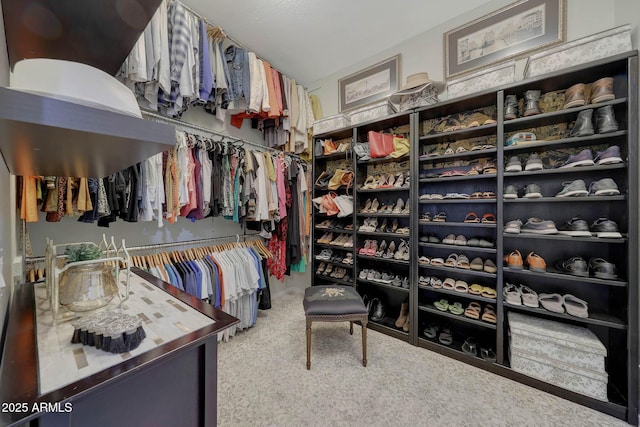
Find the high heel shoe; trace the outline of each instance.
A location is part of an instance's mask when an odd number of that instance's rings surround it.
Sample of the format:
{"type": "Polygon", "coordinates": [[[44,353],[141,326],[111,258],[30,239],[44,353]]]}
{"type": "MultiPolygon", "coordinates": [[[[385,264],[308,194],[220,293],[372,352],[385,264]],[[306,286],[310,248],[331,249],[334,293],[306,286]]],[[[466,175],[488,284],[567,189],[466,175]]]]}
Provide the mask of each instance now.
{"type": "Polygon", "coordinates": [[[393,214],[401,214],[405,206],[404,200],[402,198],[398,198],[398,199],[395,206],[392,211],[393,214]]]}
{"type": "Polygon", "coordinates": [[[378,210],[379,206],[379,202],[377,198],[375,198],[372,202],[371,206],[368,212],[371,213],[376,213],[378,210]]]}
{"type": "Polygon", "coordinates": [[[395,175],[395,179],[394,188],[401,188],[404,184],[405,177],[403,172],[401,172],[395,175]]]}
{"type": "Polygon", "coordinates": [[[319,275],[323,273],[327,265],[325,261],[321,262],[316,271],[316,275],[319,275]]]}
{"type": "Polygon", "coordinates": [[[389,232],[394,233],[395,233],[398,227],[398,222],[397,218],[395,218],[392,223],[391,230],[390,228],[389,232]]]}
{"type": "Polygon", "coordinates": [[[368,213],[372,205],[372,201],[371,199],[367,199],[365,203],[365,205],[361,210],[360,212],[363,213],[368,213]]]}
{"type": "Polygon", "coordinates": [[[365,181],[361,189],[365,190],[368,189],[372,189],[376,187],[374,186],[376,181],[373,175],[369,175],[365,181]]]}
{"type": "Polygon", "coordinates": [[[383,258],[388,259],[389,259],[393,258],[395,251],[396,248],[394,240],[393,242],[392,240],[387,249],[387,251],[383,256],[383,258]]]}
{"type": "Polygon", "coordinates": [[[383,240],[378,249],[375,255],[378,257],[382,257],[384,253],[387,248],[387,244],[386,240],[383,240]]]}
{"type": "Polygon", "coordinates": [[[401,213],[404,214],[409,214],[410,212],[410,206],[409,199],[408,197],[404,205],[404,209],[402,209],[401,213]]]}
{"type": "Polygon", "coordinates": [[[406,251],[407,243],[403,240],[401,240],[401,242],[397,250],[394,254],[393,258],[397,260],[402,260],[404,255],[405,249],[406,251]]]}
{"type": "Polygon", "coordinates": [[[378,228],[374,231],[381,232],[386,232],[387,228],[387,218],[384,218],[383,222],[382,223],[379,228],[378,228]]]}
{"type": "Polygon", "coordinates": [[[363,247],[359,249],[358,253],[362,255],[366,255],[371,247],[371,240],[365,240],[364,246],[363,247]]]}
{"type": "Polygon", "coordinates": [[[371,256],[375,256],[377,252],[378,248],[378,242],[377,240],[373,240],[371,243],[370,247],[367,251],[367,255],[371,256]]]}
{"type": "Polygon", "coordinates": [[[322,274],[326,276],[329,276],[333,270],[334,266],[333,264],[328,264],[326,268],[322,274]]]}

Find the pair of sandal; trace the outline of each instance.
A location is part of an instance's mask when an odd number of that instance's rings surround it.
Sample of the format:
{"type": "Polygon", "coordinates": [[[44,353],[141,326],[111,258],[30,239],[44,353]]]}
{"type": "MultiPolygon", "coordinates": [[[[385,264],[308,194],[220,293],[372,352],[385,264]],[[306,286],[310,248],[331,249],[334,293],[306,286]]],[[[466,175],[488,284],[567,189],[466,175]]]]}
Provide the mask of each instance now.
{"type": "Polygon", "coordinates": [[[562,296],[556,293],[551,294],[540,294],[539,299],[540,303],[546,310],[558,313],[566,313],[572,316],[583,318],[588,318],[588,303],[585,301],[570,294],[566,294],[562,296]]]}
{"type": "Polygon", "coordinates": [[[485,213],[481,218],[474,212],[470,212],[465,216],[464,223],[480,223],[495,224],[497,220],[495,214],[491,213],[485,213]]]}
{"type": "Polygon", "coordinates": [[[474,301],[469,303],[468,307],[464,311],[464,316],[476,320],[481,320],[493,324],[497,323],[497,318],[494,306],[490,304],[486,304],[483,311],[481,316],[481,305],[477,302],[474,301]]]}
{"type": "Polygon", "coordinates": [[[465,312],[460,302],[454,302],[450,304],[447,299],[442,299],[433,303],[435,308],[442,312],[448,311],[455,315],[461,315],[465,312]]]}
{"type": "Polygon", "coordinates": [[[461,293],[468,293],[469,286],[465,281],[461,280],[455,280],[451,278],[446,278],[442,283],[442,288],[444,289],[453,291],[461,293]]]}
{"type": "Polygon", "coordinates": [[[493,192],[488,191],[486,192],[475,192],[470,195],[471,200],[472,199],[495,199],[497,195],[493,192]]]}
{"type": "Polygon", "coordinates": [[[429,286],[435,289],[441,289],[443,284],[442,280],[436,277],[432,276],[420,276],[419,279],[419,284],[425,286],[429,286]]]}
{"type": "Polygon", "coordinates": [[[480,296],[485,298],[496,299],[497,297],[497,292],[494,288],[488,287],[483,286],[479,284],[472,284],[469,288],[469,294],[480,296]]]}
{"type": "Polygon", "coordinates": [[[488,362],[495,363],[496,361],[496,355],[494,351],[490,348],[479,347],[477,341],[474,337],[470,337],[465,340],[462,346],[462,350],[463,352],[472,356],[480,356],[484,360],[488,362]],[[479,348],[479,354],[477,353],[479,348]]]}
{"type": "Polygon", "coordinates": [[[426,212],[422,214],[421,219],[421,220],[429,222],[433,221],[434,222],[446,222],[447,214],[444,212],[440,212],[434,216],[432,216],[430,212],[426,212]]]}
{"type": "Polygon", "coordinates": [[[509,304],[521,306],[522,305],[533,308],[539,307],[539,297],[537,293],[527,286],[521,285],[519,287],[513,284],[506,283],[503,289],[503,293],[504,301],[509,304]]]}
{"type": "MultiPolygon", "coordinates": [[[[450,254],[444,262],[443,265],[449,267],[465,269],[470,269],[470,264],[469,260],[467,256],[463,254],[450,254]]],[[[432,264],[433,266],[433,259],[432,264]]]]}
{"type": "Polygon", "coordinates": [[[451,327],[448,325],[441,326],[439,323],[433,322],[426,327],[423,332],[424,336],[431,339],[438,337],[438,341],[445,346],[449,346],[453,343],[453,339],[451,331],[451,327]]]}
{"type": "Polygon", "coordinates": [[[481,126],[489,125],[493,125],[497,123],[498,122],[494,119],[488,118],[490,119],[487,119],[481,123],[478,121],[474,121],[467,125],[456,125],[445,128],[443,132],[450,132],[467,129],[481,126]]]}

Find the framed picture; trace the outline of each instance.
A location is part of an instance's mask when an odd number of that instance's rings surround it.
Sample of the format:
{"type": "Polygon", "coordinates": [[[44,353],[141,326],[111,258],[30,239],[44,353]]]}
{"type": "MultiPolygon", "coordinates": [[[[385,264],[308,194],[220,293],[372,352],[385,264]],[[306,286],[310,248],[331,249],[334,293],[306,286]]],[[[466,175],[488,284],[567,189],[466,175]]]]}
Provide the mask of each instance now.
{"type": "Polygon", "coordinates": [[[445,78],[453,77],[510,59],[526,55],[566,40],[566,0],[521,0],[444,34],[445,78]]]}
{"type": "Polygon", "coordinates": [[[379,101],[387,97],[397,91],[399,79],[399,68],[400,54],[339,80],[339,111],[343,112],[379,101]]]}

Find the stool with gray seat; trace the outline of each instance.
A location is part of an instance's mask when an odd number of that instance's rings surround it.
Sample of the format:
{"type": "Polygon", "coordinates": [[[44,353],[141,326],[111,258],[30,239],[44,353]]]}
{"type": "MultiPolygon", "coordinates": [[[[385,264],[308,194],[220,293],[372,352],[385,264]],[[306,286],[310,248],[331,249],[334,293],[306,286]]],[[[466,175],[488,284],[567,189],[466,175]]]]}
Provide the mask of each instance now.
{"type": "Polygon", "coordinates": [[[368,311],[363,302],[361,297],[354,288],[350,286],[334,285],[328,286],[313,286],[306,289],[303,303],[306,319],[307,368],[310,369],[311,337],[311,326],[313,321],[330,322],[335,322],[350,321],[350,334],[353,334],[353,321],[360,321],[362,328],[362,342],[363,366],[367,366],[366,349],[366,331],[368,316],[368,311]]]}

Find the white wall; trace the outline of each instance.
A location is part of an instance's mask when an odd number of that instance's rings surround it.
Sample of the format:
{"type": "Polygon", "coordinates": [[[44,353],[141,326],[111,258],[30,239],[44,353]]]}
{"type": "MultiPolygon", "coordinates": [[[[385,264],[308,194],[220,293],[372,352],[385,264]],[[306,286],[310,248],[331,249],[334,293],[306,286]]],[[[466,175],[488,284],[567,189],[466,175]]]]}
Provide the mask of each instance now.
{"type": "MultiPolygon", "coordinates": [[[[496,0],[427,31],[394,47],[324,78],[308,86],[320,99],[325,117],[338,113],[338,80],[357,71],[400,53],[401,57],[400,87],[404,84],[407,75],[426,71],[433,80],[444,81],[443,37],[444,33],[514,2],[514,0],[496,0]]],[[[636,28],[640,18],[639,14],[622,14],[621,23],[617,18],[617,3],[628,3],[629,8],[637,7],[638,0],[567,0],[567,40],[570,41],[626,23],[633,18],[636,28]]],[[[526,59],[517,62],[516,77],[521,79],[526,59]]],[[[384,31],[393,31],[393,25],[402,25],[390,18],[390,27],[384,31]]]]}

